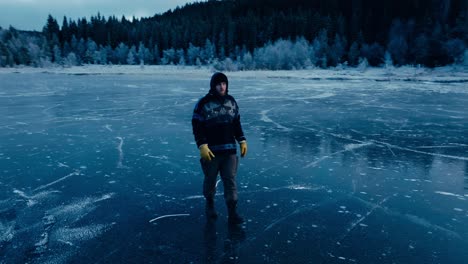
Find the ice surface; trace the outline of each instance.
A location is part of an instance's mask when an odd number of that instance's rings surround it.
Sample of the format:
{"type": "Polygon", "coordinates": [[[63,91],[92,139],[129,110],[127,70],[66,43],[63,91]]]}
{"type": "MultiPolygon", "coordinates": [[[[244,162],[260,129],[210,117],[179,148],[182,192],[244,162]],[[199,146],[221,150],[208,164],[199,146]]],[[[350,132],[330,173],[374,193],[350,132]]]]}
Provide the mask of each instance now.
{"type": "Polygon", "coordinates": [[[468,70],[460,68],[444,68],[428,69],[411,67],[361,70],[341,68],[326,70],[232,72],[227,74],[230,79],[230,91],[239,104],[242,123],[249,145],[249,154],[241,160],[238,172],[239,209],[247,222],[240,226],[228,226],[221,183],[216,198],[218,221],[205,221],[202,191],[203,177],[191,129],[191,116],[196,101],[207,92],[212,71],[204,68],[166,67],[87,66],[62,69],[0,68],[0,263],[118,263],[124,261],[140,263],[464,263],[468,257],[468,153],[468,70]]]}

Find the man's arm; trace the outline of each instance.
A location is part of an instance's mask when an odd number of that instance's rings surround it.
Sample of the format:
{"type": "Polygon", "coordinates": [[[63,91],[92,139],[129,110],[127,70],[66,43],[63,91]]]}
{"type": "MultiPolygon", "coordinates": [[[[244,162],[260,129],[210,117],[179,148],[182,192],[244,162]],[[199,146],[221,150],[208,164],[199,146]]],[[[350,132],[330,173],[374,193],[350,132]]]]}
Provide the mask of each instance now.
{"type": "Polygon", "coordinates": [[[235,118],[233,123],[234,133],[235,137],[238,142],[246,141],[246,139],[244,135],[240,120],[240,115],[238,114],[235,118]]]}
{"type": "Polygon", "coordinates": [[[201,99],[196,105],[193,113],[192,120],[192,128],[195,140],[198,148],[200,148],[200,146],[208,143],[207,140],[205,130],[205,123],[204,125],[205,120],[204,116],[202,112],[202,108],[201,99]]]}
{"type": "Polygon", "coordinates": [[[240,146],[241,157],[244,157],[247,153],[247,144],[246,139],[243,133],[240,121],[240,116],[239,114],[235,120],[235,125],[234,129],[235,129],[236,140],[239,142],[240,146]]]}
{"type": "Polygon", "coordinates": [[[236,110],[236,116],[234,117],[233,124],[234,134],[236,139],[239,143],[243,141],[246,141],[246,139],[243,132],[242,126],[240,120],[239,108],[237,103],[234,98],[231,99],[233,99],[236,110]]]}

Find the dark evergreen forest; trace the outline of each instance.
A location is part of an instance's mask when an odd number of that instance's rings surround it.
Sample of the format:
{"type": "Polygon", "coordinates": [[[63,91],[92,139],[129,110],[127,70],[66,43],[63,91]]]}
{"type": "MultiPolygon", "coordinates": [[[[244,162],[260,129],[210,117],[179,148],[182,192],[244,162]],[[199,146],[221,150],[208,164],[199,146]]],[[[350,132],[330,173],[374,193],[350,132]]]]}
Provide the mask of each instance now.
{"type": "Polygon", "coordinates": [[[0,66],[28,65],[39,66],[50,64],[77,65],[89,63],[96,64],[171,64],[195,65],[214,64],[227,66],[236,64],[238,69],[293,69],[311,66],[328,67],[340,64],[356,65],[364,60],[371,65],[378,66],[388,62],[397,65],[424,65],[430,67],[466,63],[468,59],[468,0],[265,0],[229,0],[221,1],[212,0],[188,4],[148,18],[103,17],[99,14],[74,21],[64,16],[60,23],[52,16],[48,16],[42,32],[24,32],[12,28],[0,30],[0,66]]]}

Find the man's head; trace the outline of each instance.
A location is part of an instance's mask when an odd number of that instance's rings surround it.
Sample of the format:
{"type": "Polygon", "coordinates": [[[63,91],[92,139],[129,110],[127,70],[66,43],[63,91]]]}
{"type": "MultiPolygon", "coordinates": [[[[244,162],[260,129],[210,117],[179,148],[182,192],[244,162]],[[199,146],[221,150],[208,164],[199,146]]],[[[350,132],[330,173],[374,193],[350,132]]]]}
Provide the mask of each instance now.
{"type": "Polygon", "coordinates": [[[214,94],[219,94],[217,95],[223,96],[227,94],[228,92],[228,79],[226,75],[220,72],[216,72],[212,77],[210,83],[210,92],[214,94]]]}

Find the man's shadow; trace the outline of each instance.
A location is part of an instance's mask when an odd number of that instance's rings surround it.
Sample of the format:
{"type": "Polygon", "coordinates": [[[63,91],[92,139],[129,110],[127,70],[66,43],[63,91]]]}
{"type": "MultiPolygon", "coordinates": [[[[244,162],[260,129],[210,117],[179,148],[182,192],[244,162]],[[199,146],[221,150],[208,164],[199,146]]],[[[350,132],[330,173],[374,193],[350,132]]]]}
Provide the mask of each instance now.
{"type": "Polygon", "coordinates": [[[209,264],[214,263],[240,263],[239,258],[239,252],[241,243],[245,241],[246,235],[244,230],[241,225],[235,224],[231,224],[227,223],[227,234],[224,240],[223,245],[223,251],[219,252],[217,247],[218,237],[216,220],[207,219],[205,226],[204,233],[204,243],[205,251],[204,262],[209,264]]]}

